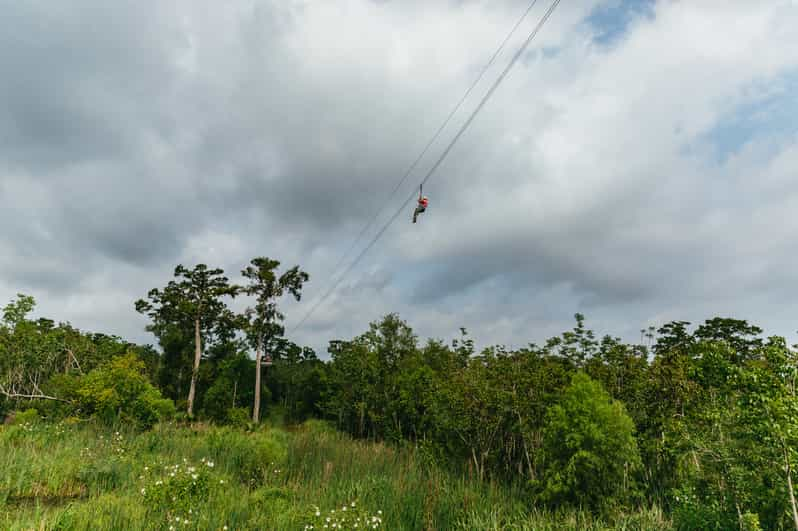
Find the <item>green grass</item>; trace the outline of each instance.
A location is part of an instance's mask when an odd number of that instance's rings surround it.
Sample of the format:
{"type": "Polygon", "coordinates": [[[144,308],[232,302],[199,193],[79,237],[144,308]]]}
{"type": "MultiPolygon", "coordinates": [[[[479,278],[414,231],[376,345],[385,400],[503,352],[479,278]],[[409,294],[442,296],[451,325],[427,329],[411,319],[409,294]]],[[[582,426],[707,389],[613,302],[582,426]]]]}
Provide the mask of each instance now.
{"type": "Polygon", "coordinates": [[[548,513],[530,507],[522,492],[494,483],[480,483],[427,463],[414,450],[352,440],[315,420],[291,431],[265,427],[253,433],[200,425],[186,428],[162,424],[145,433],[106,429],[90,424],[32,424],[0,428],[0,529],[170,529],[289,529],[322,528],[329,516],[330,524],[345,520],[344,529],[362,528],[365,520],[381,529],[543,530],[670,529],[669,521],[656,509],[623,516],[610,525],[578,512],[548,513]]]}

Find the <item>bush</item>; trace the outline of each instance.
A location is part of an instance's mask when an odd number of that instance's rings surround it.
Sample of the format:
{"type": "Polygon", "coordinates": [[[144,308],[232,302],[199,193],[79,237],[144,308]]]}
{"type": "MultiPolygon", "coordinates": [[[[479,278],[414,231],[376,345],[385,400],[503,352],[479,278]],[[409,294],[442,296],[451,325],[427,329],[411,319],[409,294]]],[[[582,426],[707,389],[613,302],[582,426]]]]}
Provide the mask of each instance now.
{"type": "Polygon", "coordinates": [[[627,494],[634,491],[633,473],[639,466],[641,461],[634,434],[634,424],[621,403],[611,398],[601,385],[582,373],[575,374],[570,387],[565,390],[560,403],[550,408],[543,434],[543,446],[541,454],[542,476],[540,481],[534,484],[541,501],[552,506],[569,506],[580,507],[605,514],[615,506],[629,501],[627,494]]]}
{"type": "Polygon", "coordinates": [[[163,398],[158,390],[151,385],[144,374],[145,366],[134,354],[128,354],[111,360],[108,364],[93,370],[88,374],[80,379],[80,384],[76,391],[78,406],[83,412],[97,417],[108,424],[117,421],[131,421],[143,428],[149,428],[157,422],[171,418],[175,412],[174,404],[170,400],[163,398]]]}
{"type": "Polygon", "coordinates": [[[10,422],[11,425],[16,425],[33,424],[39,421],[40,419],[39,413],[37,409],[33,408],[30,408],[22,412],[13,412],[10,416],[11,421],[10,422]]]}
{"type": "Polygon", "coordinates": [[[242,483],[250,485],[261,485],[287,460],[287,441],[271,431],[248,433],[237,432],[227,428],[223,428],[213,432],[207,437],[209,454],[215,459],[226,463],[230,472],[236,476],[242,483]]]}
{"type": "Polygon", "coordinates": [[[238,408],[231,408],[227,410],[226,420],[231,426],[239,428],[247,428],[250,422],[250,414],[248,409],[240,407],[238,408]]]}

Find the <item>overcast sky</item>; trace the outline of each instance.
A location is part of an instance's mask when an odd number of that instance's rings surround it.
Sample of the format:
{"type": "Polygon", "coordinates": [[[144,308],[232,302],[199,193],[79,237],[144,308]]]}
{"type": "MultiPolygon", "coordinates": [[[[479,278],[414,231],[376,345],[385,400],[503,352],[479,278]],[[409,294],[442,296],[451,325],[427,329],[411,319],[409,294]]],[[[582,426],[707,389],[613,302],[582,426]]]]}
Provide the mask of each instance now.
{"type": "MultiPolygon", "coordinates": [[[[80,0],[61,2],[0,1],[0,300],[7,301],[20,291],[36,296],[39,314],[140,342],[154,342],[132,304],[151,288],[166,285],[176,264],[221,266],[233,280],[252,257],[264,255],[304,269],[312,276],[301,302],[284,301],[289,330],[329,286],[336,263],[406,171],[527,6],[527,0],[244,0],[240,1],[80,0]]],[[[385,313],[397,312],[422,336],[450,340],[465,326],[480,345],[524,346],[571,328],[574,312],[583,312],[595,331],[637,340],[641,328],[679,318],[697,323],[717,315],[742,318],[795,342],[798,312],[798,3],[794,0],[565,0],[425,187],[431,206],[415,226],[408,207],[340,286],[290,339],[324,350],[329,339],[353,337],[385,313]]],[[[358,251],[410,194],[551,2],[540,0],[492,68],[381,216],[358,251]]]]}

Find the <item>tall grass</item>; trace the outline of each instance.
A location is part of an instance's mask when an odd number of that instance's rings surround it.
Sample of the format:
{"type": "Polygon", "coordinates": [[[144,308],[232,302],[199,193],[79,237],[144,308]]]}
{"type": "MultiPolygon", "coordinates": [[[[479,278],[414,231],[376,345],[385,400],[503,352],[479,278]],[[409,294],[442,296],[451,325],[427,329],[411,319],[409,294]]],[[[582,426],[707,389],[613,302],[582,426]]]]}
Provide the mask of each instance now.
{"type": "Polygon", "coordinates": [[[670,529],[667,519],[656,509],[623,516],[610,525],[578,512],[548,513],[530,508],[522,491],[493,483],[481,483],[427,463],[414,450],[352,440],[314,420],[291,432],[271,427],[249,432],[199,425],[188,427],[161,424],[145,434],[90,425],[38,424],[0,427],[0,529],[217,529],[304,529],[310,526],[321,530],[326,522],[345,522],[346,529],[368,525],[391,530],[442,529],[529,530],[670,529]]]}

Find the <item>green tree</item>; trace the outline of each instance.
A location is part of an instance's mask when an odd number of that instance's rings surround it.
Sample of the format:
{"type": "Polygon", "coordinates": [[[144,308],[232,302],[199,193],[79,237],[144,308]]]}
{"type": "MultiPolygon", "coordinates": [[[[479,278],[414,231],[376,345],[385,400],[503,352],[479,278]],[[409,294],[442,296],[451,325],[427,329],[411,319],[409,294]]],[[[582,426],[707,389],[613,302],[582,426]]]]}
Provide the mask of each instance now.
{"type": "Polygon", "coordinates": [[[30,296],[19,294],[16,299],[3,308],[3,320],[0,324],[0,393],[11,402],[17,402],[22,399],[43,399],[59,401],[64,399],[43,393],[42,387],[52,375],[63,369],[63,345],[54,330],[52,321],[44,320],[34,321],[27,318],[28,314],[35,308],[35,299],[30,296]]]}
{"type": "Polygon", "coordinates": [[[602,387],[583,373],[573,375],[572,384],[566,389],[559,403],[550,408],[543,434],[543,446],[541,456],[544,465],[541,479],[536,483],[541,501],[553,505],[569,505],[601,511],[608,509],[615,503],[627,501],[634,490],[633,472],[640,466],[640,457],[634,435],[634,424],[621,403],[612,399],[602,387]]]}
{"type": "MultiPolygon", "coordinates": [[[[798,463],[798,388],[798,355],[787,347],[783,338],[773,337],[762,350],[761,361],[753,362],[741,371],[740,380],[742,389],[740,425],[745,427],[751,445],[747,454],[749,465],[754,471],[756,477],[761,477],[763,470],[772,469],[775,476],[782,478],[780,491],[783,493],[787,510],[779,513],[790,512],[795,530],[798,530],[798,503],[796,499],[794,482],[796,461],[798,463]]],[[[771,524],[780,526],[786,524],[777,520],[771,524]]]]}
{"type": "Polygon", "coordinates": [[[249,281],[243,290],[249,295],[255,297],[255,305],[245,310],[246,320],[245,331],[250,344],[256,349],[256,364],[255,393],[252,417],[255,423],[259,422],[260,416],[261,381],[261,367],[264,348],[268,347],[270,342],[283,335],[284,329],[280,323],[285,317],[278,309],[277,300],[287,292],[291,294],[298,302],[301,298],[301,289],[310,276],[296,266],[286,271],[278,277],[276,271],[280,264],[278,261],[263,257],[253,258],[250,264],[242,271],[242,275],[249,281]]]}
{"type": "Polygon", "coordinates": [[[227,423],[232,421],[231,412],[240,408],[242,404],[251,404],[253,399],[254,381],[253,360],[242,351],[226,358],[219,363],[216,377],[206,392],[204,401],[204,414],[218,423],[227,423]]]}
{"type": "Polygon", "coordinates": [[[158,335],[175,324],[184,329],[194,327],[194,357],[187,403],[187,414],[192,417],[200,364],[203,353],[203,336],[206,341],[219,329],[220,325],[227,325],[232,319],[232,314],[221,299],[226,296],[235,297],[238,292],[238,287],[230,284],[222,269],[210,269],[204,264],[199,264],[190,270],[179,264],[174,271],[174,276],[179,280],[171,280],[164,289],[153,289],[148,292],[148,300],[140,299],[136,301],[135,307],[138,312],[148,315],[153,321],[149,329],[158,335]]]}

